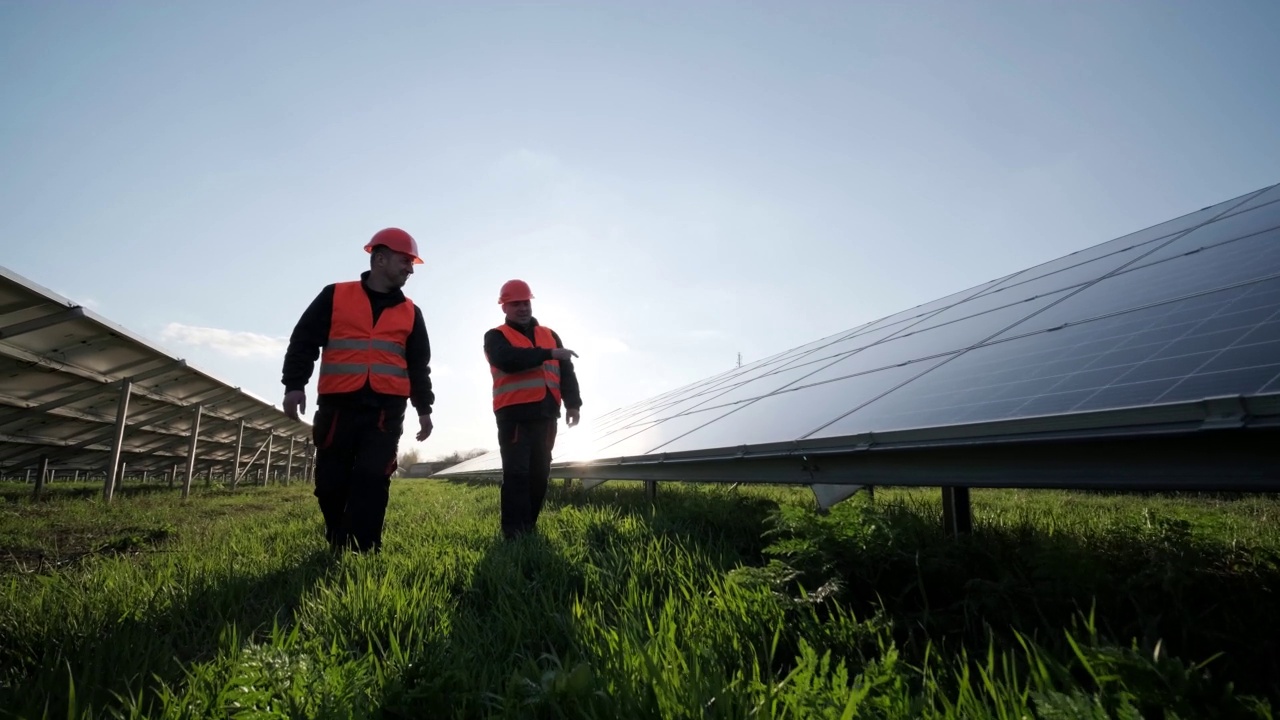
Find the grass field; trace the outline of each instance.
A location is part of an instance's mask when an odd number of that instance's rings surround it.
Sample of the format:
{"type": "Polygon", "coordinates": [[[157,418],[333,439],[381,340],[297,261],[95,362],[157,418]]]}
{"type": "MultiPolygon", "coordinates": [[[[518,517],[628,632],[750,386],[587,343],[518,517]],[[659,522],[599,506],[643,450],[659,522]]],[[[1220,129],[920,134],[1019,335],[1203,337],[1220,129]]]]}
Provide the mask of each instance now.
{"type": "Polygon", "coordinates": [[[539,535],[508,544],[498,541],[496,487],[433,481],[396,481],[381,556],[331,558],[324,549],[318,512],[306,486],[203,491],[183,503],[173,490],[128,491],[104,508],[94,487],[53,486],[48,499],[32,504],[26,485],[0,489],[0,717],[233,717],[984,718],[1271,717],[1280,699],[1280,649],[1272,623],[1280,581],[1280,502],[1270,498],[1215,499],[1047,492],[973,491],[975,533],[959,542],[943,537],[938,491],[877,490],[818,515],[806,490],[663,485],[656,508],[648,506],[638,485],[617,482],[591,491],[553,489],[539,535]]]}

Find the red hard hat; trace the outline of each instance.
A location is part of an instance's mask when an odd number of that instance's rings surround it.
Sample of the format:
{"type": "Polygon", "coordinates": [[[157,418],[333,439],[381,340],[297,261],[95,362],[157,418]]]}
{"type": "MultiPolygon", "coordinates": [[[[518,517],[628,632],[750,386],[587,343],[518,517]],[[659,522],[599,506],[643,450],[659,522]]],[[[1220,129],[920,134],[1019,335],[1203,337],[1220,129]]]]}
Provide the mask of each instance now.
{"type": "Polygon", "coordinates": [[[394,251],[411,256],[415,264],[423,264],[423,260],[419,256],[418,248],[415,240],[404,230],[397,228],[386,228],[377,232],[365,246],[365,251],[371,253],[374,246],[383,245],[394,251]]]}
{"type": "Polygon", "coordinates": [[[498,301],[500,305],[508,302],[515,301],[531,300],[534,297],[529,286],[525,281],[517,279],[512,279],[503,284],[498,301]]]}

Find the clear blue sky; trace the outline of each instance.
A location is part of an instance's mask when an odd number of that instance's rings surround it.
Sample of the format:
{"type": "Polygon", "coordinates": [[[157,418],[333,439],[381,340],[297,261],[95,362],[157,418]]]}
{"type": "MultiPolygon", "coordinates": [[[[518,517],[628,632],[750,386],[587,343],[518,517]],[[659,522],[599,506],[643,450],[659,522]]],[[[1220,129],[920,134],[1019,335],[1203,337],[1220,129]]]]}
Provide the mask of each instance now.
{"type": "Polygon", "coordinates": [[[520,276],[534,285],[534,313],[580,353],[584,424],[616,407],[752,360],[1280,181],[1280,2],[1125,2],[589,3],[576,4],[244,2],[4,2],[0,14],[0,264],[77,300],[221,377],[278,403],[283,345],[300,313],[325,283],[353,278],[368,265],[362,243],[381,226],[400,225],[417,236],[427,260],[405,288],[428,318],[437,396],[435,436],[417,446],[425,456],[495,444],[482,333],[502,321],[495,294],[503,280],[520,276]]]}

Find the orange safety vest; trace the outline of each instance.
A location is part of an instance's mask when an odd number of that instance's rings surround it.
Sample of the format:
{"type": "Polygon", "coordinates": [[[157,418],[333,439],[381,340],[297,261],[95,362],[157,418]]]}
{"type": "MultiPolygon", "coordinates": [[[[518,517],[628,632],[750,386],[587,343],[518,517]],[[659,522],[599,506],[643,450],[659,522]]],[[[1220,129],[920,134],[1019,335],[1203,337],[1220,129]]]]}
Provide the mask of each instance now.
{"type": "MultiPolygon", "coordinates": [[[[493,378],[493,411],[507,406],[541,401],[549,390],[558,407],[561,402],[560,377],[560,362],[550,358],[540,366],[516,373],[506,373],[490,364],[491,374],[493,378]]],[[[523,348],[535,347],[523,333],[504,323],[498,328],[513,346],[523,348]]],[[[547,327],[539,325],[534,327],[536,347],[555,350],[556,344],[552,331],[547,327]]]]}
{"type": "Polygon", "coordinates": [[[408,398],[411,393],[406,354],[407,340],[414,327],[415,315],[413,302],[406,297],[404,302],[385,309],[374,325],[372,306],[360,280],[335,284],[329,337],[321,356],[318,387],[318,394],[348,393],[362,389],[367,380],[376,393],[408,398]]]}

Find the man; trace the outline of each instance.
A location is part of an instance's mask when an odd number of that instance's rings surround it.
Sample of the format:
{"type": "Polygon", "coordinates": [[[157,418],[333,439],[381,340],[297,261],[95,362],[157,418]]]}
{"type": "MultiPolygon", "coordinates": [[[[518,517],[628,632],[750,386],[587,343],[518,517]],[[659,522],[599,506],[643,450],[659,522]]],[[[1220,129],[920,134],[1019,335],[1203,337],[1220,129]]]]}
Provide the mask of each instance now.
{"type": "Polygon", "coordinates": [[[534,530],[545,498],[561,405],[566,408],[566,421],[569,428],[577,425],[580,418],[581,397],[571,357],[577,357],[576,352],[564,348],[559,336],[549,328],[539,324],[532,314],[530,286],[522,280],[510,280],[501,287],[499,302],[505,314],[505,323],[485,333],[484,348],[493,380],[493,407],[496,417],[503,472],[500,501],[501,527],[504,537],[511,539],[534,530]]]}
{"type": "Polygon", "coordinates": [[[337,552],[350,548],[360,552],[380,550],[391,475],[395,470],[407,403],[411,399],[419,417],[418,441],[423,441],[432,433],[431,407],[434,401],[430,378],[430,344],[421,310],[401,291],[416,264],[422,264],[415,240],[406,231],[391,227],[377,232],[364,248],[370,255],[370,268],[357,280],[326,285],[306,310],[293,330],[283,364],[284,412],[294,420],[307,403],[304,388],[310,378],[316,358],[320,356],[317,407],[313,422],[313,438],[316,448],[315,489],[331,549],[337,552]]]}

